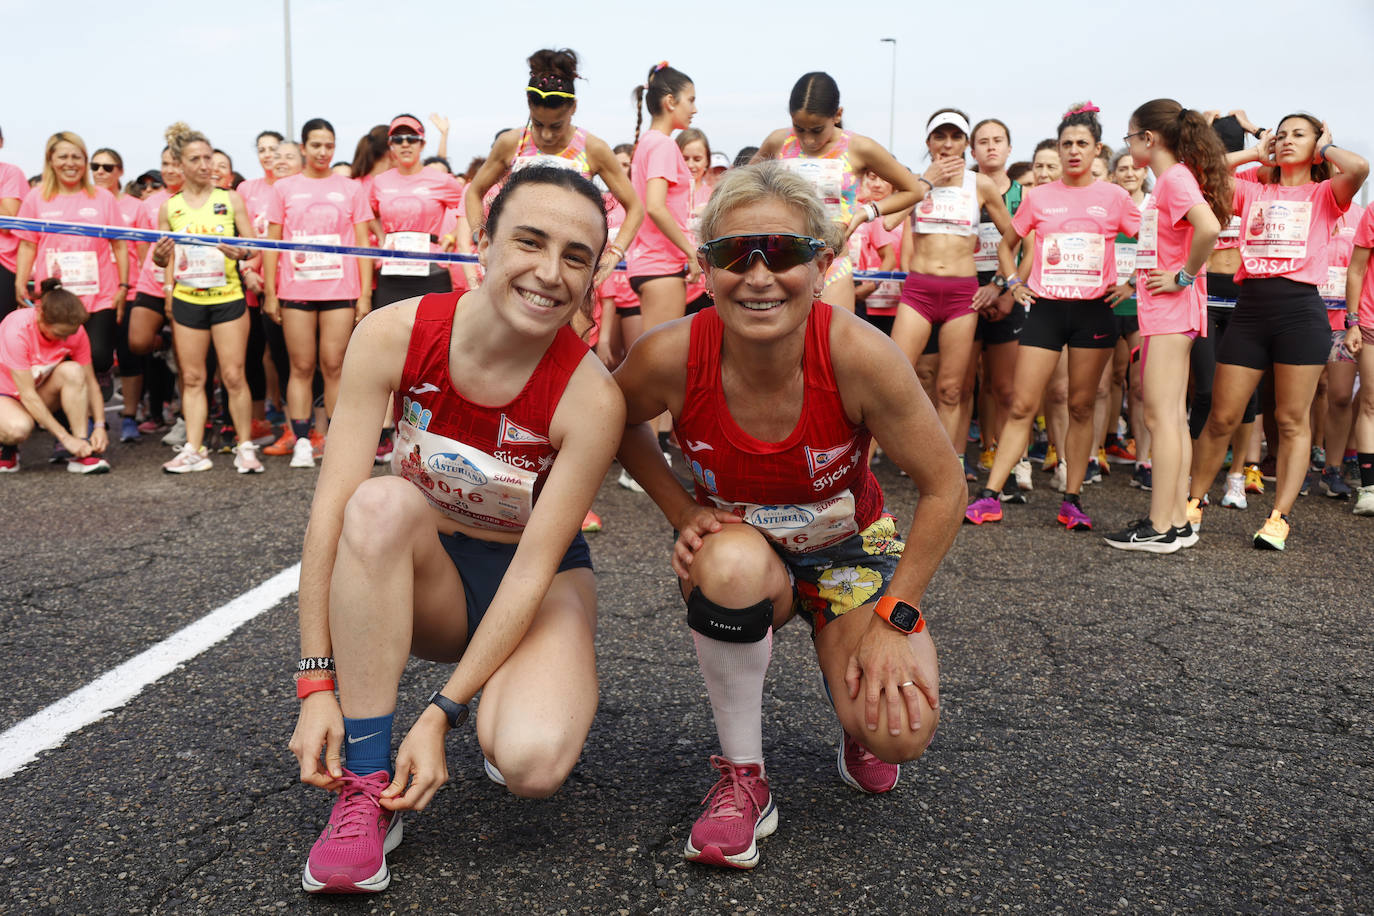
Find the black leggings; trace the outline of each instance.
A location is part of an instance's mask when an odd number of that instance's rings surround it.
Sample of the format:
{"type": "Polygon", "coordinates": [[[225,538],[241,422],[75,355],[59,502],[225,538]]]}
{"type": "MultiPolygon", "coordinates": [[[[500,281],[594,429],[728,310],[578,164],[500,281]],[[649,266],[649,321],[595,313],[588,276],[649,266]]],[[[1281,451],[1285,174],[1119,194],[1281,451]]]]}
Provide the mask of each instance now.
{"type": "Polygon", "coordinates": [[[276,369],[279,383],[282,402],[277,408],[284,411],[286,386],[290,375],[290,362],[284,337],[284,333],[281,325],[263,316],[260,323],[263,331],[268,353],[276,369]]]}
{"type": "MultiPolygon", "coordinates": [[[[1214,308],[1208,307],[1208,335],[1195,339],[1190,358],[1193,392],[1189,414],[1189,425],[1191,438],[1198,439],[1204,428],[1210,412],[1216,367],[1216,349],[1234,314],[1234,308],[1214,308]]],[[[1258,386],[1246,406],[1242,423],[1253,423],[1257,413],[1259,400],[1258,386]]]]}
{"type": "MultiPolygon", "coordinates": [[[[130,319],[134,311],[133,302],[126,303],[124,318],[117,326],[116,351],[118,366],[118,375],[122,378],[136,377],[144,374],[147,366],[147,361],[144,355],[136,354],[131,351],[128,340],[128,331],[130,319]]],[[[136,405],[126,405],[126,409],[132,411],[136,405]]]]}
{"type": "Polygon", "coordinates": [[[112,308],[90,313],[84,327],[90,342],[93,371],[97,374],[109,372],[114,363],[117,333],[116,311],[112,308]]]}
{"type": "Polygon", "coordinates": [[[261,315],[261,309],[257,307],[249,307],[247,311],[249,322],[249,336],[247,342],[245,362],[245,375],[252,401],[263,401],[266,396],[266,376],[263,359],[266,348],[266,337],[263,324],[272,322],[261,315]]]}
{"type": "Polygon", "coordinates": [[[18,307],[15,289],[16,275],[4,266],[0,264],[0,320],[18,307]]]}

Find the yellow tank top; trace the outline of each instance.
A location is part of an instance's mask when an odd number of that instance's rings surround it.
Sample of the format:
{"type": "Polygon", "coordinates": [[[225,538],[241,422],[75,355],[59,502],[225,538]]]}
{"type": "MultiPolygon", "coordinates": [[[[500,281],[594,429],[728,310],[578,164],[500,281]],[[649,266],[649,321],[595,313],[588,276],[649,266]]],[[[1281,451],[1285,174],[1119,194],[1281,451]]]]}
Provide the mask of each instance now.
{"type": "MultiPolygon", "coordinates": [[[[237,263],[227,260],[215,247],[177,244],[174,259],[175,298],[187,302],[209,305],[231,302],[244,296],[237,263]]],[[[166,203],[168,223],[173,232],[231,237],[237,235],[233,205],[228,191],[215,187],[202,205],[192,209],[181,191],[170,197],[166,203]]]]}

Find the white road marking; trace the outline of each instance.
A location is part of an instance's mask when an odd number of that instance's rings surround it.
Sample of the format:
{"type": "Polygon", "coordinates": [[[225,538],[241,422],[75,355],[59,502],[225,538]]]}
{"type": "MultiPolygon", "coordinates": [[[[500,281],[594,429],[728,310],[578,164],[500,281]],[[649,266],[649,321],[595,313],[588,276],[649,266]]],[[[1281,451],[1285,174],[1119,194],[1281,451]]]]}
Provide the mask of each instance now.
{"type": "Polygon", "coordinates": [[[138,695],[146,687],[226,638],[239,628],[297,591],[301,565],[296,564],[230,601],[96,679],[0,734],[0,779],[8,778],[34,760],[40,752],[60,746],[68,735],[106,716],[138,695]]]}

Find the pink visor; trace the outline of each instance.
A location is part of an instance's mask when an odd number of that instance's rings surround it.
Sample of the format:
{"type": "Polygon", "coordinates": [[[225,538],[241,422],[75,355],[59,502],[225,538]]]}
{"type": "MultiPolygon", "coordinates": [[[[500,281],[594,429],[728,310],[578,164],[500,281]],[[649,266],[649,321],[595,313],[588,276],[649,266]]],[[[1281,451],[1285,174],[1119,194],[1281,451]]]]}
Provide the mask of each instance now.
{"type": "Polygon", "coordinates": [[[388,135],[394,134],[403,129],[408,129],[423,138],[425,134],[424,127],[418,119],[407,115],[403,115],[393,119],[389,126],[388,135]]]}

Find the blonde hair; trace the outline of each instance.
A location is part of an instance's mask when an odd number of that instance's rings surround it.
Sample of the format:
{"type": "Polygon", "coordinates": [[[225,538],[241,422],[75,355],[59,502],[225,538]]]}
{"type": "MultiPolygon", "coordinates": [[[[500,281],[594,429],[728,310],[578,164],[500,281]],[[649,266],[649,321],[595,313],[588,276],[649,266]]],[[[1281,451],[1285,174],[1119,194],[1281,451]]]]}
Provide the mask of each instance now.
{"type": "Polygon", "coordinates": [[[716,186],[701,216],[700,240],[704,242],[717,237],[719,228],[729,213],[738,208],[769,199],[778,200],[794,210],[801,216],[804,224],[803,234],[825,241],[832,249],[839,250],[843,247],[840,237],[841,226],[827,217],[824,208],[811,185],[776,162],[766,161],[727,170],[716,186]]]}
{"type": "MultiPolygon", "coordinates": [[[[45,149],[41,188],[41,195],[44,200],[51,200],[59,193],[60,187],[52,161],[52,157],[58,144],[64,142],[72,144],[78,148],[89,165],[90,157],[85,144],[81,137],[69,131],[60,131],[49,137],[45,149]]],[[[89,167],[83,173],[81,181],[82,189],[88,197],[95,197],[96,190],[92,182],[89,167]]]]}
{"type": "Polygon", "coordinates": [[[199,132],[194,130],[184,122],[179,121],[168,127],[164,134],[168,149],[175,161],[180,162],[184,161],[184,152],[186,147],[195,142],[201,142],[211,145],[206,136],[199,132]]]}

